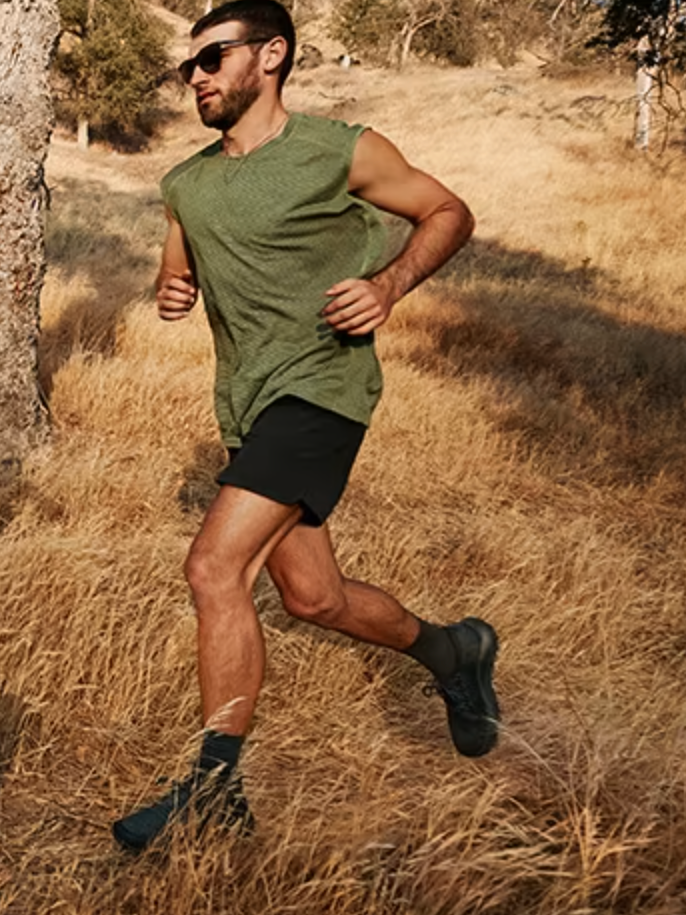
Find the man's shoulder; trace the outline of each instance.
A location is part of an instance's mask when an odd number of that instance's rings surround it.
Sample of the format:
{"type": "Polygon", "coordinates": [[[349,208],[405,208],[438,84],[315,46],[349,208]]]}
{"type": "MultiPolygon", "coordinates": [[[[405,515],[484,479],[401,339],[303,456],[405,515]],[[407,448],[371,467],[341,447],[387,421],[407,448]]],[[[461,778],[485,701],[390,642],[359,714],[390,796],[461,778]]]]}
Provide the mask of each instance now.
{"type": "Polygon", "coordinates": [[[186,159],[176,165],[163,176],[160,183],[163,197],[166,199],[173,187],[182,178],[201,168],[206,161],[219,155],[221,151],[221,141],[216,141],[195,153],[186,159]]]}
{"type": "Polygon", "coordinates": [[[300,139],[310,143],[317,143],[337,147],[342,143],[355,141],[367,128],[360,124],[350,124],[344,120],[298,112],[292,116],[296,119],[296,131],[300,139]]]}

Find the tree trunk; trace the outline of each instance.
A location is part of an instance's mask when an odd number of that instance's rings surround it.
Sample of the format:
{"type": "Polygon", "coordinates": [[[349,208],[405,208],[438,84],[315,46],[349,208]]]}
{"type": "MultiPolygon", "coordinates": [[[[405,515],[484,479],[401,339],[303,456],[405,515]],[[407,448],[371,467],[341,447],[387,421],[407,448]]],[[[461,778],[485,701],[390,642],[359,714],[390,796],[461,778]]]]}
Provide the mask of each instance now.
{"type": "Polygon", "coordinates": [[[645,152],[649,147],[652,109],[654,90],[657,83],[656,78],[656,68],[649,63],[652,47],[649,38],[642,38],[638,45],[638,66],[636,80],[636,98],[637,102],[635,132],[635,147],[645,152]]]}
{"type": "Polygon", "coordinates": [[[417,27],[412,25],[406,24],[403,28],[401,35],[401,42],[399,58],[399,69],[404,69],[407,63],[410,53],[412,41],[417,30],[417,27]]]}
{"type": "MultiPolygon", "coordinates": [[[[78,148],[85,152],[88,151],[90,142],[90,124],[87,112],[89,99],[89,78],[85,75],[83,89],[82,102],[85,106],[79,115],[77,121],[77,142],[78,148]]],[[[87,0],[85,34],[85,38],[89,37],[92,31],[93,27],[95,4],[95,0],[87,0]]]]}
{"type": "Polygon", "coordinates": [[[55,0],[0,0],[0,477],[12,471],[45,430],[45,419],[40,400],[36,371],[37,343],[39,324],[39,298],[45,267],[43,246],[45,193],[43,179],[43,170],[52,124],[52,109],[48,79],[48,70],[59,29],[59,19],[55,0]]]}
{"type": "Polygon", "coordinates": [[[90,136],[89,131],[89,120],[84,114],[78,117],[77,130],[77,146],[83,151],[87,151],[89,148],[89,140],[90,136]]]}
{"type": "Polygon", "coordinates": [[[417,33],[423,28],[436,22],[440,22],[445,14],[445,10],[441,8],[430,13],[422,18],[413,12],[403,26],[400,33],[400,39],[398,65],[399,69],[403,69],[407,63],[410,55],[412,44],[417,33]]]}

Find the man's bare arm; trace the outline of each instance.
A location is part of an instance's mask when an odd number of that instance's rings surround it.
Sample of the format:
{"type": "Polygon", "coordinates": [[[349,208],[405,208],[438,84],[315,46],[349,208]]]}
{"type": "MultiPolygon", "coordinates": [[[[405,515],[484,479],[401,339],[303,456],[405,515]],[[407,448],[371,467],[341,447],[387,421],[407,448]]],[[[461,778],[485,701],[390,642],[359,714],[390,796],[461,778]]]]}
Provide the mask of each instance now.
{"type": "Polygon", "coordinates": [[[350,171],[349,188],[353,193],[386,211],[406,218],[413,224],[414,229],[403,251],[385,268],[369,280],[354,278],[344,279],[325,292],[334,298],[323,310],[323,315],[334,328],[356,336],[366,334],[386,321],[395,302],[433,273],[467,242],[474,228],[474,220],[465,203],[432,177],[410,166],[394,145],[383,137],[368,130],[358,139],[350,171]]]}
{"type": "Polygon", "coordinates": [[[186,317],[194,305],[197,298],[197,282],[195,276],[195,269],[181,225],[167,209],[168,230],[163,249],[161,265],[156,282],[156,298],[159,316],[164,320],[173,321],[186,317]]]}

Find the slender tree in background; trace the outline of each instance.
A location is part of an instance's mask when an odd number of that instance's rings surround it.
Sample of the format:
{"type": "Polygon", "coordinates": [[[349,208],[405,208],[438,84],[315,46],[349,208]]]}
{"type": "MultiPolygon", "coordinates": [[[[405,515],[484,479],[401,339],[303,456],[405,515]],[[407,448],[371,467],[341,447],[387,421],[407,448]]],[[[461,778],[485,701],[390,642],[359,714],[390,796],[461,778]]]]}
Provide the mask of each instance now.
{"type": "Polygon", "coordinates": [[[404,6],[401,28],[395,42],[394,56],[401,68],[406,64],[412,51],[458,66],[469,66],[474,64],[478,56],[478,38],[475,0],[431,0],[414,0],[404,6]]]}
{"type": "Polygon", "coordinates": [[[44,213],[45,197],[43,171],[53,120],[49,83],[49,65],[59,30],[58,14],[55,0],[3,0],[0,4],[0,459],[4,476],[15,469],[45,428],[36,375],[36,359],[39,322],[39,298],[44,272],[44,213]]]}
{"type": "Polygon", "coordinates": [[[684,112],[681,95],[674,78],[676,73],[686,68],[686,0],[612,0],[606,5],[602,32],[599,41],[612,49],[623,49],[637,60],[637,108],[635,141],[638,148],[647,149],[650,141],[651,118],[654,107],[659,106],[666,116],[667,127],[684,112]]]}
{"type": "Polygon", "coordinates": [[[350,52],[363,55],[372,61],[403,67],[413,50],[457,65],[468,66],[476,61],[474,0],[344,0],[335,10],[331,30],[332,36],[343,43],[350,52]]]}
{"type": "Polygon", "coordinates": [[[168,31],[140,0],[58,0],[62,26],[60,45],[55,61],[57,106],[59,118],[78,124],[80,145],[88,146],[89,128],[96,127],[111,138],[137,132],[148,133],[157,104],[159,87],[171,68],[167,54],[168,31]]]}

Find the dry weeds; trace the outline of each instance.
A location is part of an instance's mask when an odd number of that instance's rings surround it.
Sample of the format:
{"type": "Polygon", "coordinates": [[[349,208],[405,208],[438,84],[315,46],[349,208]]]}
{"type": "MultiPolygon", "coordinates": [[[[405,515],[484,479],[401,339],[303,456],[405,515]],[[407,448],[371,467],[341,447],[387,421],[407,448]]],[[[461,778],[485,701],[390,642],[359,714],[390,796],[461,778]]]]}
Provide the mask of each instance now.
{"type": "Polygon", "coordinates": [[[297,77],[289,97],[294,106],[372,123],[469,200],[480,223],[468,252],[400,306],[380,338],[387,388],[346,497],[332,523],[345,572],[390,588],[414,611],[443,622],[474,613],[491,619],[502,635],[498,679],[504,714],[502,745],[482,762],[455,757],[440,701],[423,697],[424,674],[405,659],[307,628],[286,618],[266,580],[257,595],[269,649],[268,679],[243,763],[258,830],[250,840],[177,836],[167,854],[129,859],[109,839],[110,820],[183,769],[196,743],[199,715],[194,662],[194,619],[181,569],[186,547],[214,490],[213,475],[222,458],[211,412],[211,345],[200,313],[182,327],[162,325],[154,316],[150,289],[163,228],[155,182],[166,168],[204,141],[185,101],[170,100],[181,112],[152,152],[128,159],[96,148],[86,158],[58,137],[51,156],[50,272],[44,298],[42,370],[54,422],[53,445],[35,454],[18,491],[1,500],[0,575],[3,615],[0,633],[0,911],[12,915],[322,915],[606,915],[681,915],[686,907],[683,547],[686,528],[686,346],[682,305],[686,268],[676,246],[686,215],[683,150],[656,161],[628,149],[630,85],[608,79],[600,85],[550,84],[531,72],[420,70],[403,75],[326,69],[297,77]]]}

